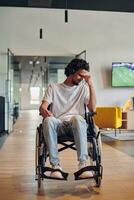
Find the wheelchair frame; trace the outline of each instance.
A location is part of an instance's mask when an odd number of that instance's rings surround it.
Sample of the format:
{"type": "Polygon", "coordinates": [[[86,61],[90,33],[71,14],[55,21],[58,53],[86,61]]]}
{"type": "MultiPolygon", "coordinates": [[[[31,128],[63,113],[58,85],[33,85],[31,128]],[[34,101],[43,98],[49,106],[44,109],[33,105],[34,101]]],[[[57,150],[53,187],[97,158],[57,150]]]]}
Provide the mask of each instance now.
{"type": "MultiPolygon", "coordinates": [[[[103,167],[101,164],[101,148],[99,144],[100,132],[96,133],[94,124],[93,117],[94,113],[89,113],[85,115],[86,120],[88,125],[87,130],[88,153],[92,165],[87,167],[86,166],[86,170],[93,171],[93,177],[87,178],[90,179],[94,179],[97,187],[100,187],[101,183],[102,176],[103,172],[103,167]]],[[[47,152],[47,148],[45,140],[43,134],[43,128],[41,123],[37,128],[36,135],[36,140],[35,159],[35,163],[36,179],[38,182],[38,187],[39,189],[41,185],[41,181],[45,178],[50,179],[56,179],[58,178],[53,178],[45,174],[46,171],[52,171],[52,169],[48,167],[45,166],[45,163],[49,155],[47,152]]],[[[70,137],[66,137],[62,138],[58,137],[58,144],[60,144],[64,146],[60,148],[59,147],[58,152],[60,152],[68,148],[70,148],[76,151],[74,139],[70,137]],[[69,144],[65,143],[67,142],[72,142],[69,144]]],[[[74,173],[75,180],[81,180],[81,178],[79,178],[79,174],[82,173],[82,169],[74,173]]],[[[63,180],[67,180],[67,178],[68,174],[63,172],[64,178],[63,180]]]]}

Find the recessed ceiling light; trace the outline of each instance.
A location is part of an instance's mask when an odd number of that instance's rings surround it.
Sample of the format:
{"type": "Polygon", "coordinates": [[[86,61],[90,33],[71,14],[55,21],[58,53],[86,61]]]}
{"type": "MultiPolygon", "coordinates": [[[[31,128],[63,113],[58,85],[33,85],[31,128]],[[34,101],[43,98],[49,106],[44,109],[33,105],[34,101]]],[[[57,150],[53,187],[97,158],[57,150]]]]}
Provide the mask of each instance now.
{"type": "Polygon", "coordinates": [[[33,61],[29,61],[29,64],[33,64],[33,61]]]}
{"type": "Polygon", "coordinates": [[[37,59],[36,64],[40,64],[40,60],[39,62],[37,59]]]}

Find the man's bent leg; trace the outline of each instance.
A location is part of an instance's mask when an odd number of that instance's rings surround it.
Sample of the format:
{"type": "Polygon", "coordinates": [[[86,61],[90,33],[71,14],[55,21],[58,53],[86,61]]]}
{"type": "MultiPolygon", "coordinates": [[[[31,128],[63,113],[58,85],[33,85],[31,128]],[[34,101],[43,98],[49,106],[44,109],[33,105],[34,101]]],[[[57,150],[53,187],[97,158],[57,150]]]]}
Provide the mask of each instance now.
{"type": "Polygon", "coordinates": [[[60,120],[55,118],[56,117],[46,117],[48,118],[44,119],[43,124],[43,130],[44,136],[48,149],[49,153],[49,157],[51,165],[58,165],[59,163],[58,153],[57,142],[57,129],[58,125],[62,122],[60,120]]]}
{"type": "Polygon", "coordinates": [[[73,117],[72,117],[70,121],[72,123],[72,127],[74,136],[75,143],[77,150],[78,160],[81,162],[83,162],[87,160],[88,158],[87,143],[87,125],[85,120],[82,116],[78,115],[77,115],[73,117]]]}
{"type": "Polygon", "coordinates": [[[79,176],[79,178],[88,178],[93,177],[93,176],[92,172],[86,169],[85,167],[89,166],[88,165],[87,161],[88,159],[87,141],[87,125],[85,119],[81,116],[77,115],[79,116],[76,116],[72,117],[71,121],[72,123],[73,132],[76,146],[77,150],[78,160],[79,161],[78,170],[80,170],[84,168],[85,168],[85,172],[84,170],[79,176]]]}

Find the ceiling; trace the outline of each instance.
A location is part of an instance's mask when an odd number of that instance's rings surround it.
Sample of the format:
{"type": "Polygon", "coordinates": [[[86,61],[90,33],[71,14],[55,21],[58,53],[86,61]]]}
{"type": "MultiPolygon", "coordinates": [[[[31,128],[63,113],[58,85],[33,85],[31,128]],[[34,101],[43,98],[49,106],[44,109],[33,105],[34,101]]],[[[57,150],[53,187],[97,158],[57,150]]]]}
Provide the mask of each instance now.
{"type": "Polygon", "coordinates": [[[0,0],[0,6],[4,6],[23,7],[29,7],[48,8],[59,8],[63,9],[66,8],[71,9],[90,10],[111,11],[130,12],[134,12],[134,1],[132,0],[72,0],[74,1],[70,0],[20,0],[22,1],[14,0],[0,0]]]}
{"type": "MultiPolygon", "coordinates": [[[[126,0],[71,0],[67,0],[67,6],[66,4],[66,0],[20,0],[22,1],[14,0],[0,0],[0,6],[15,6],[24,7],[20,9],[19,8],[15,9],[11,7],[10,8],[4,7],[6,8],[1,7],[0,14],[2,20],[0,21],[1,29],[1,44],[3,41],[3,45],[7,46],[13,51],[14,55],[24,55],[57,56],[74,56],[80,52],[85,49],[91,49],[90,55],[91,57],[91,52],[95,51],[103,43],[109,47],[109,38],[113,38],[117,45],[118,40],[121,44],[122,40],[126,42],[128,46],[130,44],[122,38],[124,37],[123,33],[120,38],[116,39],[116,35],[123,29],[122,34],[125,29],[132,27],[130,15],[134,16],[133,13],[120,13],[108,12],[104,12],[102,16],[102,12],[90,12],[72,10],[69,13],[69,23],[64,23],[64,10],[52,9],[42,9],[31,9],[30,7],[34,7],[55,8],[64,8],[66,7],[70,9],[102,10],[123,11],[134,11],[134,1],[126,0]],[[44,29],[43,30],[43,39],[39,39],[40,28],[44,29]],[[121,24],[119,28],[117,24],[121,24]],[[24,8],[29,7],[29,10],[24,8]],[[4,40],[5,36],[8,39],[4,40]],[[84,38],[83,35],[83,29],[84,31],[84,38]],[[104,37],[105,34],[108,37],[104,37]],[[78,24],[79,17],[80,20],[78,24]]],[[[133,35],[132,30],[128,33],[133,35]]],[[[130,38],[132,38],[130,34],[130,38]]]]}

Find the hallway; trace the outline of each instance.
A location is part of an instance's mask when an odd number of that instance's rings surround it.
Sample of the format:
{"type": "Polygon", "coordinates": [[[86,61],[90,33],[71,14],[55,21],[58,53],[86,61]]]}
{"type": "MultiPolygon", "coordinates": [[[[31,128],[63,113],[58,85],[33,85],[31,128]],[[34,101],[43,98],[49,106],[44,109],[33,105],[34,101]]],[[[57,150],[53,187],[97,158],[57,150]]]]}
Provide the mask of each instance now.
{"type": "Polygon", "coordinates": [[[31,111],[25,111],[21,112],[21,115],[14,127],[14,131],[8,136],[4,144],[0,150],[0,199],[3,200],[54,200],[77,200],[85,199],[98,200],[134,200],[134,158],[120,151],[105,143],[103,143],[103,161],[104,171],[102,183],[102,186],[99,188],[94,187],[94,182],[92,181],[83,180],[78,182],[73,180],[73,172],[77,170],[76,152],[69,150],[64,151],[60,156],[62,165],[65,171],[68,171],[70,174],[68,182],[58,181],[44,180],[41,188],[38,192],[37,182],[35,180],[35,138],[36,128],[39,123],[41,119],[38,114],[38,111],[35,110],[31,111]]]}

